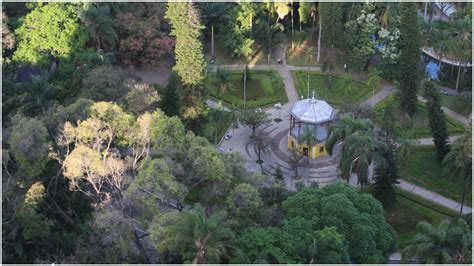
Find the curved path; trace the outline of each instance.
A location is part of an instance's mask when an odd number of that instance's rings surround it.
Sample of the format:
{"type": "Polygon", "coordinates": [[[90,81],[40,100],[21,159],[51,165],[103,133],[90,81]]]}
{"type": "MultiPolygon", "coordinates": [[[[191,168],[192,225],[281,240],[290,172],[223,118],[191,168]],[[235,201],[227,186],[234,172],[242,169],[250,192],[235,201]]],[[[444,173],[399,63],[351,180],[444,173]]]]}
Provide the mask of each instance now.
{"type": "MultiPolygon", "coordinates": [[[[269,108],[265,110],[270,116],[272,120],[276,118],[282,119],[281,123],[265,126],[260,129],[272,139],[272,144],[269,152],[263,153],[262,158],[263,162],[262,167],[256,163],[257,157],[255,148],[249,137],[252,130],[242,126],[234,130],[234,134],[230,140],[223,140],[218,146],[225,151],[234,151],[239,152],[247,158],[246,167],[249,171],[272,173],[278,165],[284,174],[287,185],[291,190],[295,189],[294,181],[292,177],[294,173],[288,162],[288,156],[286,146],[286,134],[289,127],[289,119],[288,112],[294,102],[298,101],[298,96],[290,71],[295,70],[307,70],[307,67],[291,66],[287,65],[283,55],[283,65],[249,65],[249,69],[265,70],[272,69],[277,71],[282,76],[288,98],[288,103],[284,104],[281,109],[269,108]]],[[[329,158],[328,162],[326,166],[313,162],[307,163],[307,159],[303,159],[298,170],[300,175],[304,176],[302,181],[306,186],[312,182],[316,182],[321,185],[330,183],[338,179],[337,172],[337,158],[329,158]]],[[[424,198],[456,211],[460,210],[460,204],[457,202],[403,180],[400,180],[399,188],[416,194],[424,198]]],[[[372,107],[393,93],[395,87],[391,82],[383,81],[383,89],[363,103],[372,107]]],[[[442,108],[445,112],[466,125],[469,125],[469,120],[444,107],[442,108]]],[[[222,67],[226,67],[229,69],[244,69],[246,65],[219,65],[211,68],[222,67]]],[[[420,145],[433,145],[432,139],[418,139],[420,145]]],[[[468,213],[473,210],[465,205],[462,213],[468,213]]],[[[310,70],[320,71],[321,67],[310,67],[310,70]]],[[[450,140],[451,142],[459,136],[452,136],[450,140]]],[[[351,183],[354,183],[353,178],[351,178],[351,183]]]]}

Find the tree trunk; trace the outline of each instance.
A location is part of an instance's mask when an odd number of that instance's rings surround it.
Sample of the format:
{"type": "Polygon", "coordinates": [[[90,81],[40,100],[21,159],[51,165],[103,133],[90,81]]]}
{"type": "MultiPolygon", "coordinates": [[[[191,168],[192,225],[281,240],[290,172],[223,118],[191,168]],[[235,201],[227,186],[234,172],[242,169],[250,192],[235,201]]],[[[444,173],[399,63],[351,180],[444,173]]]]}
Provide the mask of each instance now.
{"type": "Polygon", "coordinates": [[[455,88],[458,94],[459,94],[458,86],[459,84],[460,73],[461,67],[459,63],[458,68],[458,72],[456,82],[456,86],[455,88]]]}
{"type": "Polygon", "coordinates": [[[319,24],[318,41],[318,47],[317,60],[318,64],[320,61],[320,57],[321,41],[321,32],[322,28],[321,21],[321,16],[319,16],[319,24]]]}
{"type": "Polygon", "coordinates": [[[211,59],[214,59],[215,54],[214,51],[214,26],[215,25],[211,24],[211,59]]]}
{"type": "Polygon", "coordinates": [[[247,64],[244,70],[244,110],[246,107],[246,92],[247,76],[247,64]]]}
{"type": "Polygon", "coordinates": [[[450,76],[450,83],[452,81],[454,69],[454,64],[452,64],[450,76]]]}
{"type": "Polygon", "coordinates": [[[291,29],[292,39],[292,49],[294,49],[294,16],[293,5],[293,1],[291,1],[291,23],[292,31],[291,29]]]}
{"type": "Polygon", "coordinates": [[[309,74],[309,64],[308,62],[307,75],[307,98],[309,98],[309,83],[310,79],[309,74]]]}
{"type": "MultiPolygon", "coordinates": [[[[430,2],[431,8],[431,10],[429,18],[429,23],[431,24],[433,19],[435,7],[434,8],[434,3],[432,2],[430,2]]],[[[430,24],[430,28],[431,30],[431,26],[430,24]]]]}
{"type": "Polygon", "coordinates": [[[253,21],[253,17],[251,14],[250,19],[250,26],[249,24],[250,28],[250,36],[252,36],[253,21]]]}
{"type": "Polygon", "coordinates": [[[428,0],[425,0],[424,11],[424,19],[426,19],[427,15],[428,4],[428,0]]]}
{"type": "Polygon", "coordinates": [[[460,210],[460,215],[464,214],[463,213],[462,210],[463,212],[463,207],[465,198],[467,181],[467,178],[464,178],[463,191],[460,210]]]}
{"type": "Polygon", "coordinates": [[[270,66],[271,53],[271,49],[268,49],[267,62],[270,66]]]}

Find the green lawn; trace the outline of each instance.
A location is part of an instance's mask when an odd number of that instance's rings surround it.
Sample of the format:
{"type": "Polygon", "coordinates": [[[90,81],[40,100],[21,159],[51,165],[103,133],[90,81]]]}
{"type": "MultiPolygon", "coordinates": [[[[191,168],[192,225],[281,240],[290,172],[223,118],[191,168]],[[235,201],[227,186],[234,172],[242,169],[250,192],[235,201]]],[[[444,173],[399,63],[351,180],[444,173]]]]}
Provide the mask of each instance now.
{"type": "Polygon", "coordinates": [[[397,232],[398,240],[398,245],[400,250],[410,244],[416,234],[416,227],[419,222],[424,221],[431,223],[437,224],[446,219],[450,219],[458,214],[444,207],[430,201],[428,201],[412,193],[398,189],[396,189],[397,197],[397,202],[395,207],[385,210],[385,219],[393,228],[397,232]]]}
{"type": "Polygon", "coordinates": [[[470,101],[460,100],[460,96],[444,95],[442,93],[441,98],[441,105],[448,108],[453,111],[464,116],[468,117],[470,113],[472,106],[472,102],[470,101]]]}
{"type": "MultiPolygon", "coordinates": [[[[305,49],[301,48],[297,48],[287,53],[286,57],[287,63],[288,65],[301,66],[307,66],[305,54],[305,49]]],[[[310,66],[322,66],[322,64],[318,63],[317,64],[316,56],[313,56],[311,62],[310,61],[310,66]]],[[[314,46],[312,50],[317,51],[317,46],[314,46]]]]}
{"type": "MultiPolygon", "coordinates": [[[[409,157],[408,176],[403,176],[402,178],[410,182],[440,194],[446,197],[454,200],[461,203],[462,190],[462,181],[453,179],[453,178],[443,174],[443,168],[441,163],[437,159],[437,154],[434,146],[418,146],[415,151],[412,152],[409,157]]],[[[471,206],[472,192],[470,188],[466,195],[465,204],[471,206]]]]}
{"type": "MultiPolygon", "coordinates": [[[[277,88],[273,88],[271,79],[273,75],[279,75],[275,72],[271,71],[256,71],[252,70],[250,73],[251,78],[247,83],[247,99],[246,108],[252,108],[265,106],[280,102],[281,104],[288,102],[283,83],[277,88]]],[[[244,103],[243,98],[244,98],[243,77],[243,71],[231,71],[232,83],[232,87],[224,94],[224,101],[229,104],[242,108],[244,103]]],[[[221,99],[222,97],[219,91],[219,84],[215,76],[211,75],[209,79],[208,91],[211,96],[216,98],[221,99]]]]}
{"type": "MultiPolygon", "coordinates": [[[[329,75],[325,73],[313,71],[310,71],[310,96],[313,90],[315,91],[316,97],[324,100],[333,105],[338,106],[344,103],[350,103],[361,102],[367,99],[372,95],[372,91],[368,88],[364,82],[360,81],[355,77],[353,79],[353,84],[350,89],[345,86],[345,81],[340,76],[332,75],[329,89],[329,75]]],[[[307,71],[291,71],[292,76],[299,96],[307,97],[307,71]]]]}
{"type": "Polygon", "coordinates": [[[207,139],[213,144],[217,144],[224,135],[229,127],[230,127],[232,123],[231,118],[228,112],[224,111],[212,110],[208,116],[201,125],[201,135],[207,139]]]}
{"type": "MultiPolygon", "coordinates": [[[[417,106],[416,122],[414,124],[414,138],[432,137],[431,131],[429,125],[428,112],[423,102],[418,101],[417,106]]],[[[392,95],[377,104],[374,108],[376,119],[376,121],[380,126],[382,117],[382,111],[385,107],[393,102],[396,108],[394,112],[393,119],[401,124],[407,121],[403,111],[400,105],[399,99],[393,95],[392,95]]],[[[465,131],[465,127],[459,122],[450,116],[446,114],[445,115],[449,134],[460,134],[465,131]]]]}

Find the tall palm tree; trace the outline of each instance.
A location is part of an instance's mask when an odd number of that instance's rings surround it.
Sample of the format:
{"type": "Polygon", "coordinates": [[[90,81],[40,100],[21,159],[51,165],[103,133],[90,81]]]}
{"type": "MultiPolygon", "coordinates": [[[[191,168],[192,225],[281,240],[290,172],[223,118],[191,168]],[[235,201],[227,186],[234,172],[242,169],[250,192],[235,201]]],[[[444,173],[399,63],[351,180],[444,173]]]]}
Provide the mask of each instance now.
{"type": "Polygon", "coordinates": [[[445,220],[436,228],[426,222],[420,222],[417,226],[417,233],[412,244],[408,246],[404,249],[402,254],[405,257],[418,259],[420,263],[453,263],[447,249],[446,240],[447,231],[449,226],[449,221],[445,220]]]}
{"type": "Polygon", "coordinates": [[[298,142],[301,143],[306,143],[308,147],[308,153],[307,162],[309,166],[309,161],[310,155],[312,151],[313,146],[316,144],[316,139],[313,133],[310,129],[306,128],[305,128],[304,132],[298,138],[298,142]]]}
{"type": "Polygon", "coordinates": [[[226,68],[222,68],[218,67],[216,72],[216,76],[218,80],[219,84],[219,89],[221,96],[222,101],[224,102],[224,97],[227,91],[232,85],[232,79],[230,71],[226,68]]]}
{"type": "Polygon", "coordinates": [[[463,192],[461,202],[460,214],[462,214],[465,197],[467,189],[470,188],[472,181],[472,137],[470,128],[466,132],[464,136],[456,141],[452,146],[450,151],[443,160],[444,170],[446,174],[458,179],[462,180],[463,186],[463,192]]]}
{"type": "Polygon", "coordinates": [[[408,173],[408,165],[410,158],[410,156],[413,151],[418,143],[416,139],[415,132],[413,128],[414,119],[410,119],[407,126],[400,128],[395,132],[395,136],[398,147],[397,152],[398,156],[398,160],[400,163],[401,172],[402,176],[406,176],[408,173]]]}
{"type": "Polygon", "coordinates": [[[208,216],[203,208],[200,204],[196,204],[194,208],[182,214],[174,225],[170,226],[159,244],[159,248],[163,250],[170,249],[175,249],[179,251],[186,263],[200,264],[205,263],[220,263],[222,258],[227,257],[227,252],[231,242],[234,238],[234,234],[230,228],[230,222],[226,220],[226,215],[224,211],[218,211],[208,216]]]}
{"type": "MultiPolygon", "coordinates": [[[[451,27],[448,31],[451,33],[452,41],[454,42],[452,53],[456,56],[458,61],[470,61],[472,52],[471,43],[472,45],[472,38],[471,19],[467,18],[455,20],[451,23],[451,27]]],[[[458,90],[460,74],[461,64],[458,65],[458,70],[456,82],[456,90],[458,90]]]]}
{"type": "Polygon", "coordinates": [[[382,165],[385,163],[383,156],[382,157],[383,151],[386,147],[386,144],[378,140],[373,137],[373,125],[368,119],[355,119],[350,115],[346,115],[337,123],[331,126],[329,130],[329,136],[326,142],[326,149],[331,156],[335,144],[342,141],[342,152],[339,166],[339,170],[343,178],[347,179],[348,183],[351,174],[356,172],[358,179],[358,183],[362,186],[368,183],[368,178],[369,166],[374,162],[375,164],[382,165]]]}
{"type": "Polygon", "coordinates": [[[462,219],[457,219],[453,221],[445,220],[435,227],[426,222],[420,222],[417,226],[417,233],[412,243],[402,251],[402,256],[405,258],[412,258],[417,259],[419,263],[433,264],[460,263],[471,263],[472,238],[472,234],[468,224],[462,219]]]}
{"type": "Polygon", "coordinates": [[[352,88],[355,81],[354,77],[349,73],[345,73],[342,78],[344,90],[344,95],[347,96],[349,95],[350,91],[352,91],[352,88]]]}
{"type": "Polygon", "coordinates": [[[383,151],[388,148],[385,143],[374,138],[373,134],[368,132],[357,132],[347,137],[344,142],[342,150],[343,155],[339,164],[339,169],[342,175],[348,178],[353,173],[357,174],[358,183],[362,187],[369,183],[369,168],[372,163],[381,166],[385,165],[385,160],[383,156],[383,151]]]}
{"type": "Polygon", "coordinates": [[[84,3],[83,8],[79,15],[79,16],[84,22],[96,44],[97,48],[102,49],[107,49],[105,48],[113,49],[115,46],[118,39],[117,34],[114,28],[114,25],[111,13],[111,8],[109,3],[84,3]]]}
{"type": "Polygon", "coordinates": [[[333,147],[339,142],[343,141],[352,134],[358,131],[368,132],[372,132],[373,128],[372,124],[369,120],[365,119],[354,119],[352,115],[347,115],[342,117],[340,121],[334,124],[329,128],[328,137],[326,144],[326,149],[330,155],[332,155],[333,147]]]}
{"type": "Polygon", "coordinates": [[[216,24],[225,19],[232,6],[227,3],[209,2],[203,2],[198,5],[200,9],[204,20],[204,23],[210,26],[211,36],[211,59],[215,59],[214,36],[214,28],[216,24]]]}
{"type": "Polygon", "coordinates": [[[253,23],[253,19],[257,12],[256,8],[257,8],[255,4],[251,2],[247,2],[248,0],[244,2],[239,2],[239,4],[243,12],[244,13],[248,16],[249,20],[249,25],[250,35],[252,35],[253,23]]]}
{"type": "Polygon", "coordinates": [[[380,89],[381,85],[381,81],[382,79],[380,76],[380,71],[379,71],[375,68],[370,68],[369,71],[368,75],[367,86],[372,89],[372,106],[374,106],[375,92],[376,90],[380,89]]]}

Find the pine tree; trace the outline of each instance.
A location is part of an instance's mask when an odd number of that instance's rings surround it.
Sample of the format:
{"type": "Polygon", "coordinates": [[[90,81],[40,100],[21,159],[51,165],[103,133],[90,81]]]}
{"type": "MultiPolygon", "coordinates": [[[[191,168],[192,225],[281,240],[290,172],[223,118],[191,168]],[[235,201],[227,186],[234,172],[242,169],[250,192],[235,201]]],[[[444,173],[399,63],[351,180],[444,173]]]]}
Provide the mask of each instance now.
{"type": "Polygon", "coordinates": [[[429,81],[424,83],[424,96],[427,101],[426,105],[427,107],[429,119],[429,125],[431,129],[432,134],[434,143],[435,144],[439,160],[442,160],[449,151],[449,147],[447,142],[449,137],[447,129],[446,120],[443,110],[441,108],[440,100],[440,96],[433,82],[429,81]]]}
{"type": "Polygon", "coordinates": [[[401,104],[407,114],[412,118],[416,111],[417,92],[419,75],[420,41],[420,32],[418,24],[417,7],[415,2],[403,2],[401,6],[400,47],[401,45],[400,64],[400,90],[401,104]]]}
{"type": "Polygon", "coordinates": [[[184,85],[191,86],[195,86],[200,84],[204,78],[204,74],[205,62],[203,52],[202,44],[200,40],[201,33],[200,31],[204,28],[201,23],[199,13],[193,3],[179,2],[169,2],[167,6],[166,14],[165,18],[169,19],[172,29],[170,35],[175,36],[176,40],[175,52],[176,64],[173,69],[180,77],[182,80],[184,85]]]}
{"type": "Polygon", "coordinates": [[[373,185],[374,191],[374,197],[378,199],[382,203],[384,207],[389,208],[393,207],[396,202],[396,197],[394,189],[394,185],[398,184],[398,173],[395,154],[395,150],[393,145],[389,145],[388,149],[383,152],[383,156],[385,160],[386,164],[382,165],[376,165],[374,172],[374,181],[373,185]]]}

